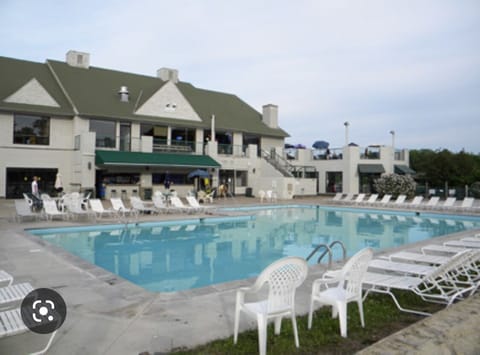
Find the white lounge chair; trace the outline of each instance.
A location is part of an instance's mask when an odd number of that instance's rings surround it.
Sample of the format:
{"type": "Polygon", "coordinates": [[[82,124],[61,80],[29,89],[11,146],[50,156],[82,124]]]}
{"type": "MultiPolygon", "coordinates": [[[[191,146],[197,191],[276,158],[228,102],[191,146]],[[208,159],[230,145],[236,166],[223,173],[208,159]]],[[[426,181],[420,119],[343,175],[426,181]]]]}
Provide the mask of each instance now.
{"type": "Polygon", "coordinates": [[[405,205],[405,201],[407,196],[402,194],[400,194],[393,202],[389,204],[389,206],[394,207],[401,207],[405,205]]]}
{"type": "Polygon", "coordinates": [[[165,197],[162,195],[155,195],[152,197],[152,201],[157,211],[162,212],[168,213],[169,212],[173,210],[168,206],[167,206],[165,197]]]}
{"type": "Polygon", "coordinates": [[[0,288],[0,305],[4,306],[5,305],[23,300],[25,296],[33,290],[33,288],[31,284],[27,282],[23,283],[13,284],[0,288]]]}
{"type": "Polygon", "coordinates": [[[422,205],[423,208],[428,209],[432,209],[436,208],[437,205],[440,199],[440,197],[436,196],[432,196],[426,204],[422,205]]]}
{"type": "Polygon", "coordinates": [[[455,201],[456,203],[456,198],[454,197],[448,197],[444,202],[439,208],[442,210],[446,210],[453,209],[454,207],[455,201]]]}
{"type": "Polygon", "coordinates": [[[58,210],[56,203],[54,200],[44,200],[43,203],[44,212],[46,216],[47,220],[53,220],[53,218],[58,217],[63,218],[61,219],[66,219],[68,218],[68,214],[66,212],[62,212],[58,210]]]}
{"type": "Polygon", "coordinates": [[[362,203],[366,195],[365,193],[361,193],[357,195],[357,196],[353,201],[354,204],[358,204],[362,203]]]}
{"type": "Polygon", "coordinates": [[[424,198],[423,196],[415,196],[411,202],[404,205],[408,208],[412,208],[411,209],[415,208],[419,208],[424,198]]]}
{"type": "Polygon", "coordinates": [[[389,202],[390,201],[392,196],[389,194],[385,194],[380,201],[376,203],[377,205],[385,207],[389,202]]]}
{"type": "Polygon", "coordinates": [[[290,317],[292,321],[296,347],[299,347],[298,333],[296,324],[295,305],[295,291],[304,281],[308,272],[308,266],[306,262],[303,258],[295,257],[287,257],[279,260],[268,266],[258,277],[253,286],[240,288],[237,292],[236,299],[234,330],[234,343],[237,344],[240,316],[242,312],[256,320],[257,320],[258,332],[259,351],[260,355],[266,355],[267,323],[269,319],[275,319],[275,334],[279,334],[280,332],[282,318],[286,316],[290,317]],[[268,285],[268,296],[264,299],[248,302],[245,298],[251,294],[257,294],[260,290],[264,289],[264,285],[268,285]]]}
{"type": "Polygon", "coordinates": [[[21,222],[25,218],[29,218],[37,220],[39,218],[39,214],[35,212],[32,212],[32,210],[29,204],[26,200],[22,199],[24,200],[14,200],[16,213],[15,216],[15,220],[21,222]]]}
{"type": "Polygon", "coordinates": [[[315,302],[325,305],[332,306],[332,316],[335,318],[338,314],[340,323],[340,332],[342,337],[347,337],[347,304],[350,302],[357,302],[362,327],[364,327],[364,322],[362,296],[362,280],[364,275],[373,256],[373,252],[371,248],[366,248],[361,250],[351,257],[340,271],[335,273],[335,277],[326,277],[313,281],[308,320],[308,329],[312,327],[313,310],[315,302]],[[336,286],[328,286],[336,283],[336,286]],[[324,285],[324,290],[321,289],[324,285]]]}
{"type": "Polygon", "coordinates": [[[336,193],[334,197],[333,197],[331,201],[333,202],[337,202],[340,201],[343,195],[343,193],[336,193]]]}
{"type": "Polygon", "coordinates": [[[128,214],[131,215],[136,215],[136,211],[132,209],[128,208],[125,207],[121,198],[116,198],[112,197],[110,199],[112,206],[112,207],[117,213],[122,215],[124,216],[128,214]]]}
{"type": "Polygon", "coordinates": [[[212,206],[204,206],[200,205],[196,198],[193,196],[187,196],[186,199],[190,207],[194,208],[201,212],[213,211],[212,210],[216,207],[212,206]]]}
{"type": "Polygon", "coordinates": [[[180,198],[175,196],[171,196],[173,197],[170,197],[170,201],[174,208],[178,210],[179,211],[191,213],[197,212],[199,210],[198,209],[188,206],[184,205],[180,198]]]}
{"type": "Polygon", "coordinates": [[[107,217],[116,217],[118,216],[117,211],[116,211],[112,209],[105,209],[100,199],[89,199],[89,203],[91,210],[97,215],[95,216],[100,218],[107,217]]]}
{"type": "Polygon", "coordinates": [[[147,214],[156,214],[160,211],[157,210],[152,202],[150,206],[147,206],[145,201],[142,201],[139,197],[135,196],[131,196],[130,199],[131,204],[133,209],[137,211],[138,213],[147,214]]]}
{"type": "Polygon", "coordinates": [[[426,312],[405,308],[401,306],[391,289],[396,289],[412,291],[426,301],[451,305],[454,301],[472,293],[478,288],[478,273],[475,279],[468,279],[467,274],[475,268],[471,266],[479,261],[480,256],[480,252],[474,253],[468,251],[457,254],[451,258],[444,264],[435,268],[431,273],[423,277],[400,276],[392,273],[379,273],[367,272],[363,280],[364,287],[366,290],[365,299],[371,291],[390,295],[398,308],[402,311],[423,315],[431,315],[426,312]]]}
{"type": "Polygon", "coordinates": [[[377,201],[378,197],[378,194],[371,194],[367,200],[362,203],[365,205],[369,205],[373,204],[377,201]]]}
{"type": "MultiPolygon", "coordinates": [[[[0,312],[0,338],[17,335],[29,331],[22,318],[20,308],[16,308],[0,312]]],[[[54,331],[50,336],[49,340],[46,346],[41,350],[37,352],[31,353],[31,355],[38,355],[46,353],[50,347],[55,335],[57,331],[54,331]]]]}
{"type": "Polygon", "coordinates": [[[465,197],[462,202],[460,206],[456,209],[459,211],[463,212],[467,212],[473,210],[474,197],[465,197]]]}
{"type": "Polygon", "coordinates": [[[445,256],[433,255],[429,255],[416,253],[405,251],[402,251],[389,255],[388,260],[392,261],[413,262],[430,265],[440,265],[448,262],[450,258],[445,256]]]}
{"type": "Polygon", "coordinates": [[[412,263],[404,262],[406,263],[399,262],[395,262],[387,260],[381,259],[374,259],[369,263],[368,268],[369,271],[373,271],[388,272],[406,275],[424,276],[434,271],[435,267],[427,265],[422,264],[412,263]]]}
{"type": "Polygon", "coordinates": [[[344,198],[338,201],[339,203],[344,204],[351,204],[353,199],[354,195],[353,193],[348,193],[344,198]]]}
{"type": "Polygon", "coordinates": [[[3,283],[8,282],[8,285],[6,286],[10,286],[13,282],[14,279],[12,275],[11,275],[5,271],[4,270],[0,270],[0,284],[3,283]]]}

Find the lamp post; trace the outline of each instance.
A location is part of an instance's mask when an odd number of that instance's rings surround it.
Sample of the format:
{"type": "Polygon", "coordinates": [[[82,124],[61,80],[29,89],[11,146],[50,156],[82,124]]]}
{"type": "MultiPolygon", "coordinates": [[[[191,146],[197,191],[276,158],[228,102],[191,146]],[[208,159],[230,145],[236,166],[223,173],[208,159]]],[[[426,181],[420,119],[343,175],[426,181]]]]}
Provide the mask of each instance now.
{"type": "Polygon", "coordinates": [[[349,130],[348,132],[349,123],[347,120],[345,123],[344,121],[345,131],[345,145],[348,146],[349,142],[348,144],[349,138],[349,130]]]}
{"type": "Polygon", "coordinates": [[[393,160],[395,160],[395,132],[396,131],[392,130],[389,132],[392,136],[392,148],[393,156],[393,160]]]}

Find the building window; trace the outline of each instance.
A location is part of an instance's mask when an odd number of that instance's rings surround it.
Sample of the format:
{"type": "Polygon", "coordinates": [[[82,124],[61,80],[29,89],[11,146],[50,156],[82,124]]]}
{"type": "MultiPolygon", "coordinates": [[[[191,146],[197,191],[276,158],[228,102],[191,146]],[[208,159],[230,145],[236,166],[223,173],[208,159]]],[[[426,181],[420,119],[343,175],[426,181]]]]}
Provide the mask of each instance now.
{"type": "Polygon", "coordinates": [[[94,120],[90,120],[90,131],[96,133],[96,147],[107,148],[115,148],[115,128],[116,123],[113,121],[94,120]]]}
{"type": "Polygon", "coordinates": [[[48,117],[34,116],[30,115],[14,114],[14,144],[46,145],[49,145],[50,127],[50,118],[48,117]]]}
{"type": "Polygon", "coordinates": [[[141,135],[144,136],[152,136],[153,138],[153,144],[156,145],[165,145],[167,144],[168,132],[168,127],[164,126],[158,126],[150,124],[141,124],[141,135]]]}

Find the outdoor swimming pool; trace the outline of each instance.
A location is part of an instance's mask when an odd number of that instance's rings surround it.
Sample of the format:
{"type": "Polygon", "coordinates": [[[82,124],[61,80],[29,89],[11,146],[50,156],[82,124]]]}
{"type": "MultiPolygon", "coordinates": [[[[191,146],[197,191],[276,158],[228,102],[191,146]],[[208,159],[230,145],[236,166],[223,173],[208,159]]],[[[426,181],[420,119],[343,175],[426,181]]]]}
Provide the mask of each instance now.
{"type": "MultiPolygon", "coordinates": [[[[241,212],[249,215],[234,217],[195,219],[165,222],[122,225],[98,225],[82,227],[28,230],[33,234],[89,262],[120,276],[150,291],[169,292],[202,287],[256,276],[271,262],[285,256],[297,256],[306,257],[316,245],[340,240],[345,244],[349,256],[367,246],[379,250],[408,244],[435,237],[480,227],[480,218],[472,217],[408,212],[363,210],[359,209],[317,206],[271,206],[254,208],[236,208],[235,212],[241,212]]],[[[341,248],[334,248],[334,257],[339,260],[342,256],[341,248]]]]}

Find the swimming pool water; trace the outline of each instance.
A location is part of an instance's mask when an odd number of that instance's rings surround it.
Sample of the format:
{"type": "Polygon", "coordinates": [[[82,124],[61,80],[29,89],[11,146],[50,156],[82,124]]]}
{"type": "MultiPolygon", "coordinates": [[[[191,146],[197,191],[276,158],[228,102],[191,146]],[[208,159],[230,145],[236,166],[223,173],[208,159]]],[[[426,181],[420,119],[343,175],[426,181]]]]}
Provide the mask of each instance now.
{"type": "MultiPolygon", "coordinates": [[[[345,245],[349,256],[367,246],[380,250],[470,229],[480,228],[480,218],[461,216],[426,214],[418,215],[414,212],[378,211],[316,206],[288,206],[286,207],[235,209],[249,214],[241,217],[193,219],[181,221],[133,224],[129,225],[101,225],[84,227],[29,230],[29,232],[90,262],[122,277],[150,291],[169,292],[202,287],[256,276],[269,264],[283,256],[297,256],[306,257],[316,245],[341,240],[345,245]]],[[[342,257],[341,247],[333,249],[335,260],[342,257]]]]}

